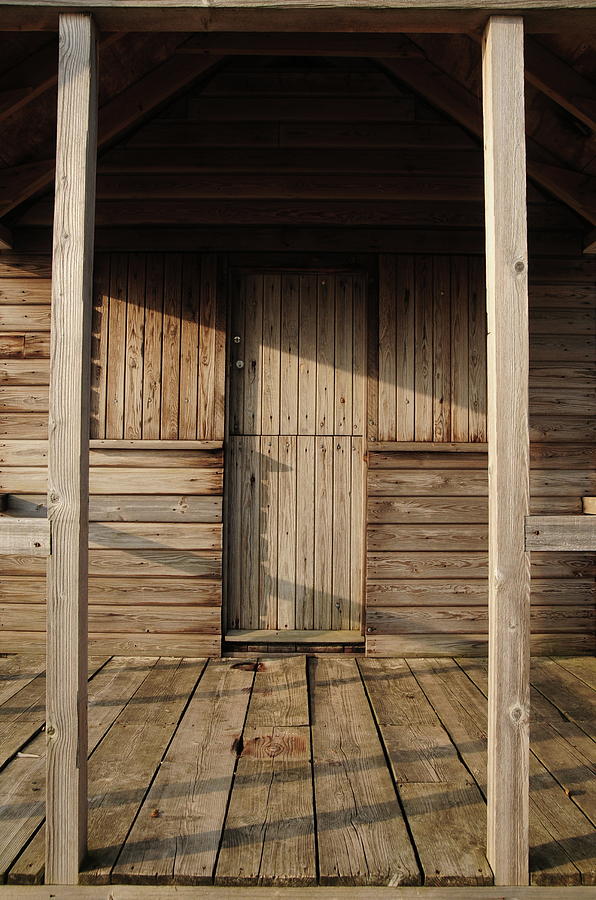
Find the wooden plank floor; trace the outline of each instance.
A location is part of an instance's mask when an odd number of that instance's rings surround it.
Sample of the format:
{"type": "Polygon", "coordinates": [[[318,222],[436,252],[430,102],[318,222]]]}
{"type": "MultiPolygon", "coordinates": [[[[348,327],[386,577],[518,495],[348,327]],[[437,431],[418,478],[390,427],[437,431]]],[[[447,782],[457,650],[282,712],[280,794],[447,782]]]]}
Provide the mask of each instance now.
{"type": "MultiPolygon", "coordinates": [[[[170,884],[238,886],[384,885],[489,886],[493,877],[485,856],[486,730],[487,662],[476,659],[370,659],[331,655],[317,658],[284,655],[247,659],[93,658],[89,666],[90,791],[89,854],[81,874],[83,884],[170,884]]],[[[532,666],[531,879],[535,885],[595,885],[596,879],[596,788],[594,728],[596,707],[596,659],[535,659],[532,666]]],[[[37,884],[43,880],[45,743],[43,731],[43,662],[34,658],[0,658],[0,882],[37,884]]]]}

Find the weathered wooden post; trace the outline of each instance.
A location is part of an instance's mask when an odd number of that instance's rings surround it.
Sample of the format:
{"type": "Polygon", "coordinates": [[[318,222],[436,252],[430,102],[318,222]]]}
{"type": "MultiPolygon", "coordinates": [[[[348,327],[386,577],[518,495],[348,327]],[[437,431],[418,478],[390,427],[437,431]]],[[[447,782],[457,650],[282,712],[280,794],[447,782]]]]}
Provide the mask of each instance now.
{"type": "Polygon", "coordinates": [[[491,17],[486,28],[483,50],[483,82],[488,338],[489,550],[489,713],[488,736],[488,855],[498,885],[528,884],[530,567],[523,534],[529,501],[528,369],[529,365],[525,134],[524,111],[524,30],[521,18],[491,17]]]}
{"type": "Polygon", "coordinates": [[[48,514],[50,521],[52,548],[48,569],[47,664],[47,817],[46,882],[56,884],[77,883],[80,860],[85,851],[87,827],[87,615],[89,401],[90,342],[97,127],[96,38],[94,22],[89,15],[69,14],[60,16],[57,134],[53,252],[48,470],[48,514]]]}

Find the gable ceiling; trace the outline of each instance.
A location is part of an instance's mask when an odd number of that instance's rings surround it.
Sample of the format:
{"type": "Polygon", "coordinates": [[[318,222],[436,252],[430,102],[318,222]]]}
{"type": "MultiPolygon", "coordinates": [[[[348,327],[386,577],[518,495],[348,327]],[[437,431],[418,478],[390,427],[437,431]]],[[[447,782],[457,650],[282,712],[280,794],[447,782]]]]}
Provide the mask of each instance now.
{"type": "MultiPolygon", "coordinates": [[[[131,223],[153,204],[153,221],[169,224],[167,205],[177,205],[182,220],[172,219],[171,224],[372,224],[417,224],[425,224],[423,207],[436,203],[436,225],[455,212],[456,203],[482,204],[481,52],[477,39],[463,35],[252,35],[104,34],[100,43],[98,226],[115,216],[120,224],[131,223]],[[405,200],[412,211],[410,223],[403,209],[405,200]]],[[[545,35],[526,39],[528,172],[534,186],[530,191],[531,227],[580,229],[588,233],[596,223],[596,129],[595,47],[579,37],[545,35]]],[[[6,230],[50,224],[55,130],[57,44],[45,34],[3,34],[0,70],[0,222],[6,230]]],[[[474,224],[472,214],[460,224],[474,224]]]]}

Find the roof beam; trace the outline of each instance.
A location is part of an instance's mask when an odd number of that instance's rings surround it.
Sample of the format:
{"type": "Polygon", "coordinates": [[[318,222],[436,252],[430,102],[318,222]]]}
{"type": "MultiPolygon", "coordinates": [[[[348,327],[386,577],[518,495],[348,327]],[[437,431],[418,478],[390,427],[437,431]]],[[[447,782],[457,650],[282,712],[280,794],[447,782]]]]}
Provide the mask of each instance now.
{"type": "Polygon", "coordinates": [[[278,32],[274,33],[246,32],[212,32],[198,34],[181,46],[177,52],[185,54],[213,53],[230,55],[311,56],[349,57],[354,58],[377,56],[400,58],[420,57],[424,52],[410,42],[400,39],[394,34],[309,33],[299,34],[278,32]]]}
{"type": "MultiPolygon", "coordinates": [[[[430,103],[440,109],[482,140],[483,131],[480,100],[462,82],[435,64],[426,52],[424,58],[402,59],[398,62],[385,58],[378,61],[389,72],[416,91],[430,103]]],[[[536,182],[591,223],[596,225],[596,179],[560,166],[545,164],[545,149],[529,137],[526,142],[528,155],[527,166],[528,175],[536,182]]]]}
{"type": "MultiPolygon", "coordinates": [[[[53,41],[45,45],[12,68],[2,76],[0,84],[0,122],[21,110],[41,94],[56,86],[58,78],[58,47],[53,41]]],[[[105,36],[99,44],[100,52],[108,46],[125,37],[125,33],[114,33],[105,36]]]]}
{"type": "Polygon", "coordinates": [[[527,39],[525,50],[525,69],[526,79],[535,87],[583,123],[593,131],[596,131],[596,84],[583,76],[572,67],[534,39],[527,39]]]}
{"type": "Polygon", "coordinates": [[[317,32],[389,32],[466,33],[483,30],[490,15],[523,15],[527,33],[584,33],[596,30],[596,11],[592,0],[528,0],[527,6],[516,0],[387,0],[278,0],[209,0],[208,7],[204,0],[109,0],[14,0],[4,0],[0,9],[0,30],[57,30],[58,16],[61,12],[84,10],[93,14],[99,28],[104,31],[159,31],[204,32],[208,31],[317,32]]]}
{"type": "MultiPolygon", "coordinates": [[[[596,131],[596,85],[535,39],[526,36],[525,47],[525,78],[533,86],[563,108],[593,131],[596,131]]],[[[473,34],[474,38],[480,41],[480,36],[473,34]]]]}
{"type": "Polygon", "coordinates": [[[587,234],[584,242],[584,246],[583,253],[589,255],[596,254],[596,227],[587,234]]]}
{"type": "MultiPolygon", "coordinates": [[[[161,65],[152,70],[124,91],[103,105],[99,112],[98,147],[102,148],[126,131],[139,123],[165,101],[220,63],[221,57],[207,56],[198,59],[193,56],[179,56],[173,55],[161,65]]],[[[13,209],[51,184],[54,176],[54,160],[32,164],[28,173],[23,169],[21,176],[12,182],[6,179],[0,205],[0,218],[6,216],[13,209]]]]}
{"type": "Polygon", "coordinates": [[[0,223],[0,250],[9,250],[13,248],[13,239],[11,231],[5,226],[0,223]]]}

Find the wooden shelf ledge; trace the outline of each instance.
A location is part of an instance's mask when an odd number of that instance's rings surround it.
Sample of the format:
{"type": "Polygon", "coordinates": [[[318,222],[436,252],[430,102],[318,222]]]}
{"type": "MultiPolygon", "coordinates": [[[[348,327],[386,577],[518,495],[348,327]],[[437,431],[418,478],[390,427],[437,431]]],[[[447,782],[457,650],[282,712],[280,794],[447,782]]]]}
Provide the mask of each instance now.
{"type": "Polygon", "coordinates": [[[585,515],[546,515],[544,516],[528,516],[525,520],[525,528],[526,550],[553,551],[576,551],[585,552],[596,551],[596,517],[585,515]]]}
{"type": "Polygon", "coordinates": [[[43,518],[18,518],[3,514],[0,518],[0,555],[19,555],[31,557],[46,557],[50,555],[50,525],[48,520],[43,518]]]}

